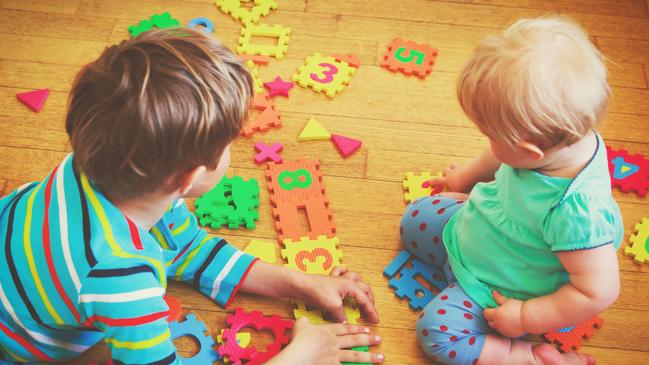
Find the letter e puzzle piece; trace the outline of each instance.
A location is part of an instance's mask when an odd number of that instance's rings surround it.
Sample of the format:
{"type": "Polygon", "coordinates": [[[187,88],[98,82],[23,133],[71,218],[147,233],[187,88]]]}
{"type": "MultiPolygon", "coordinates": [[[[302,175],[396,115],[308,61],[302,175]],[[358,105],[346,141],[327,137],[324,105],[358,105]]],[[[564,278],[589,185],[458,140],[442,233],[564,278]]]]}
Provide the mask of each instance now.
{"type": "Polygon", "coordinates": [[[641,222],[635,225],[635,234],[631,235],[629,242],[624,249],[624,254],[633,258],[635,262],[641,264],[646,262],[649,263],[649,218],[643,218],[641,222]]]}
{"type": "Polygon", "coordinates": [[[564,352],[577,351],[582,345],[582,339],[587,339],[593,336],[596,328],[598,329],[603,326],[603,319],[597,316],[596,316],[588,320],[577,325],[553,331],[543,334],[543,338],[550,343],[558,344],[560,351],[564,352]]]}
{"type": "Polygon", "coordinates": [[[299,67],[298,72],[293,76],[293,80],[303,87],[310,87],[317,92],[324,92],[327,96],[332,97],[341,92],[349,82],[356,69],[346,62],[337,60],[331,56],[324,56],[319,53],[315,53],[305,59],[305,64],[299,67]]]}
{"type": "Polygon", "coordinates": [[[430,173],[424,172],[420,174],[416,174],[412,172],[407,172],[403,181],[404,195],[404,199],[407,204],[421,197],[426,197],[440,193],[443,189],[434,189],[428,185],[428,187],[424,187],[424,183],[429,181],[436,176],[442,176],[442,174],[431,175],[430,173]]]}
{"type": "Polygon", "coordinates": [[[284,240],[284,244],[285,248],[281,250],[281,255],[287,262],[285,266],[295,270],[311,274],[329,275],[335,266],[341,265],[343,255],[342,251],[338,249],[339,240],[337,237],[329,238],[325,236],[319,236],[314,240],[302,236],[299,241],[294,241],[290,239],[284,240]]]}
{"type": "Polygon", "coordinates": [[[236,49],[240,53],[253,54],[274,57],[278,59],[282,59],[288,51],[288,44],[291,28],[279,25],[257,24],[247,24],[241,31],[241,36],[239,40],[240,46],[236,49]],[[252,37],[277,38],[276,44],[258,43],[252,43],[252,37]]]}
{"type": "Polygon", "coordinates": [[[245,8],[240,0],[216,0],[217,7],[223,12],[229,15],[236,20],[240,20],[244,24],[256,23],[264,16],[268,15],[270,11],[278,8],[278,4],[273,0],[254,0],[254,6],[250,9],[245,8]]]}
{"type": "Polygon", "coordinates": [[[240,226],[244,226],[248,229],[256,228],[255,222],[259,216],[257,209],[259,205],[259,189],[257,181],[254,179],[245,180],[239,176],[235,176],[231,178],[225,177],[220,181],[218,185],[197,199],[195,203],[195,213],[201,226],[208,226],[214,229],[218,229],[227,224],[229,229],[236,229],[240,226]]]}
{"type": "Polygon", "coordinates": [[[39,112],[48,96],[50,91],[49,89],[40,89],[36,90],[22,93],[17,93],[16,96],[18,100],[33,111],[35,112],[39,112]]]}
{"type": "Polygon", "coordinates": [[[410,307],[415,310],[421,310],[427,303],[431,301],[440,290],[448,285],[444,273],[430,264],[424,262],[411,255],[406,251],[401,251],[399,255],[388,265],[384,271],[384,275],[389,278],[389,287],[395,290],[395,295],[401,299],[405,297],[409,300],[410,307]],[[425,281],[435,292],[431,291],[419,281],[417,279],[425,281]],[[412,258],[410,267],[407,261],[412,258]]]}
{"type": "Polygon", "coordinates": [[[643,156],[638,154],[630,156],[626,150],[614,150],[607,146],[608,164],[612,187],[618,187],[623,192],[628,193],[634,190],[638,196],[643,197],[646,195],[649,188],[649,161],[643,156]]]}
{"type": "Polygon", "coordinates": [[[201,365],[210,364],[220,359],[218,352],[214,350],[215,343],[213,339],[210,335],[204,323],[197,320],[193,314],[191,314],[186,316],[186,320],[182,322],[174,321],[169,323],[171,338],[174,340],[184,336],[188,336],[192,337],[198,342],[200,347],[198,353],[194,356],[190,358],[183,358],[181,363],[191,365],[201,365]]]}
{"type": "Polygon", "coordinates": [[[419,44],[413,41],[405,41],[398,37],[388,43],[388,48],[384,55],[384,59],[381,64],[381,66],[388,69],[393,72],[399,71],[407,76],[414,75],[422,79],[432,72],[432,67],[438,54],[438,50],[426,44],[419,44]]]}

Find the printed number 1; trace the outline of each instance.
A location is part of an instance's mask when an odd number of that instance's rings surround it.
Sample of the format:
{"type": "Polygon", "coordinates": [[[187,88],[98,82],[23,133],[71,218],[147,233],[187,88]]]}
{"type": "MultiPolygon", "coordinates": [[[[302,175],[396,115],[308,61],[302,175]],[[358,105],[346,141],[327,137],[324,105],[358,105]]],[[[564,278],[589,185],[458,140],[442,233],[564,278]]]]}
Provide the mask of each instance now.
{"type": "Polygon", "coordinates": [[[401,47],[396,50],[395,54],[395,58],[399,61],[406,63],[411,62],[416,56],[416,61],[414,62],[418,65],[419,65],[423,64],[425,56],[425,54],[419,51],[411,49],[409,51],[409,57],[405,57],[401,54],[407,49],[405,47],[401,47]]]}
{"type": "Polygon", "coordinates": [[[337,67],[336,66],[329,63],[321,63],[318,65],[328,70],[324,71],[323,69],[322,74],[325,76],[322,78],[315,73],[311,73],[310,76],[312,80],[322,83],[329,83],[333,81],[334,79],[334,75],[336,75],[339,71],[337,67]]]}

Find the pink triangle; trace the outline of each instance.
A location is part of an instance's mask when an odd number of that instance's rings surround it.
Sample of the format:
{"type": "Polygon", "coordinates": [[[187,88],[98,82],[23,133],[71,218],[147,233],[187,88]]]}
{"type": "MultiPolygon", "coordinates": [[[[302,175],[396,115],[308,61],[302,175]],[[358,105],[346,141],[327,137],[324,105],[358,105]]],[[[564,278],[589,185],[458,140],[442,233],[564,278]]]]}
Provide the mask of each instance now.
{"type": "Polygon", "coordinates": [[[34,111],[39,112],[49,94],[50,89],[42,89],[38,90],[16,94],[17,99],[25,105],[34,111]]]}
{"type": "Polygon", "coordinates": [[[358,150],[362,146],[362,141],[345,137],[340,135],[332,134],[332,139],[342,156],[346,158],[358,150]]]}

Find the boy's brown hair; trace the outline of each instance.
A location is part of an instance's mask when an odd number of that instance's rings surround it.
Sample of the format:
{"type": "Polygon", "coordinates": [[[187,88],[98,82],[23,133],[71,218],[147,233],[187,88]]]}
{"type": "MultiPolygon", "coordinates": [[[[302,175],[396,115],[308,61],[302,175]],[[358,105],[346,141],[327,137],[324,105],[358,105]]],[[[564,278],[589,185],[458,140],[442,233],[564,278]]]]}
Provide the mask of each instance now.
{"type": "Polygon", "coordinates": [[[200,31],[184,28],[152,31],[108,48],[94,61],[84,67],[77,76],[70,94],[66,126],[74,153],[75,166],[103,189],[112,199],[123,200],[162,189],[170,189],[181,174],[197,166],[204,165],[212,169],[216,167],[225,148],[239,133],[245,119],[253,91],[251,76],[240,60],[215,38],[200,31]]]}

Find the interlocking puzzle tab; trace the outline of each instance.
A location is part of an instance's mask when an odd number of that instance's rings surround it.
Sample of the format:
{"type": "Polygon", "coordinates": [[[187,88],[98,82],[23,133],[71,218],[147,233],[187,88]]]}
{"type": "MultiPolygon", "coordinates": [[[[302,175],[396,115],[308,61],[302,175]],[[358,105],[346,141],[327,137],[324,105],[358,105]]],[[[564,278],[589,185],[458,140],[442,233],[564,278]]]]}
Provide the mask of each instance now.
{"type": "Polygon", "coordinates": [[[426,44],[419,44],[413,41],[405,41],[398,37],[388,43],[388,48],[384,55],[384,59],[381,64],[381,66],[388,69],[393,72],[399,71],[406,75],[414,75],[423,79],[432,72],[432,67],[438,54],[438,50],[426,44]]]}
{"type": "Polygon", "coordinates": [[[267,93],[258,93],[254,95],[252,106],[253,110],[258,110],[262,112],[259,115],[246,121],[241,131],[241,135],[248,137],[252,136],[256,131],[263,132],[267,131],[271,127],[281,127],[281,117],[275,108],[274,101],[270,100],[267,93]]]}
{"type": "Polygon", "coordinates": [[[649,218],[643,218],[641,222],[635,225],[635,234],[631,235],[629,242],[624,249],[624,254],[633,258],[634,262],[641,264],[646,262],[649,263],[649,218]]]}
{"type": "Polygon", "coordinates": [[[252,60],[247,60],[245,63],[249,71],[253,81],[253,86],[255,94],[256,93],[262,93],[264,90],[263,82],[259,76],[259,70],[257,64],[252,60]]]}
{"type": "Polygon", "coordinates": [[[279,25],[257,24],[249,24],[242,29],[239,41],[240,45],[236,50],[240,53],[254,54],[274,57],[278,59],[282,59],[288,51],[288,43],[291,30],[290,28],[279,25]],[[262,37],[277,38],[277,43],[273,45],[265,43],[251,43],[253,37],[262,37]]]}
{"type": "Polygon", "coordinates": [[[41,109],[43,105],[49,94],[50,90],[48,89],[41,89],[22,93],[17,93],[16,96],[18,100],[33,111],[38,113],[41,109]]]}
{"type": "Polygon", "coordinates": [[[401,299],[405,297],[409,300],[409,306],[415,310],[420,310],[433,299],[437,292],[448,285],[446,281],[444,273],[433,266],[411,256],[408,252],[404,250],[388,265],[384,271],[384,276],[389,277],[389,287],[395,290],[395,295],[401,299]],[[416,279],[420,278],[427,282],[434,289],[438,289],[434,293],[416,279]],[[408,259],[412,259],[410,268],[407,263],[408,259]]]}
{"type": "Polygon", "coordinates": [[[410,203],[418,198],[438,194],[443,190],[439,188],[435,189],[429,185],[423,185],[436,176],[442,176],[442,174],[431,175],[430,173],[424,172],[420,174],[416,174],[412,172],[407,172],[403,180],[404,196],[404,200],[406,203],[410,203]]]}
{"type": "Polygon", "coordinates": [[[200,321],[198,321],[194,315],[191,314],[186,316],[186,320],[182,322],[174,321],[169,323],[170,330],[172,339],[177,339],[184,336],[189,336],[194,338],[199,343],[200,348],[197,354],[190,358],[182,358],[182,364],[199,365],[211,364],[220,359],[218,352],[214,350],[215,343],[213,339],[210,335],[204,323],[200,321]]]}
{"type": "Polygon", "coordinates": [[[285,266],[298,271],[313,274],[329,275],[334,267],[341,265],[343,256],[342,251],[338,249],[339,240],[337,237],[329,238],[325,236],[319,236],[315,241],[306,237],[302,237],[298,242],[288,239],[283,241],[285,248],[281,250],[282,257],[287,261],[285,266]]]}
{"type": "Polygon", "coordinates": [[[259,217],[257,209],[259,205],[259,189],[257,181],[254,179],[245,180],[239,176],[235,176],[231,178],[224,177],[217,186],[196,200],[195,204],[196,208],[195,213],[199,221],[202,226],[208,226],[214,229],[218,229],[222,226],[226,225],[231,229],[236,229],[242,225],[249,229],[255,228],[255,222],[259,217]]]}
{"type": "Polygon", "coordinates": [[[319,53],[315,53],[305,59],[305,64],[299,67],[298,72],[293,76],[293,80],[303,87],[310,87],[317,92],[324,92],[327,96],[332,97],[341,92],[349,82],[356,69],[346,62],[341,60],[337,60],[332,56],[324,56],[319,53]]]}
{"type": "Polygon", "coordinates": [[[639,154],[631,155],[625,150],[614,150],[607,146],[608,166],[611,179],[611,183],[613,187],[618,187],[623,192],[628,193],[634,190],[639,197],[644,197],[649,189],[649,161],[643,156],[639,154]]]}
{"type": "Polygon", "coordinates": [[[245,360],[247,365],[259,365],[267,361],[280,351],[289,342],[290,330],[293,325],[293,321],[289,320],[285,320],[280,317],[275,315],[269,316],[263,315],[260,311],[246,312],[240,308],[235,308],[234,314],[229,315],[227,320],[230,327],[224,330],[222,337],[225,344],[219,346],[218,350],[219,356],[227,356],[234,365],[241,365],[245,360]],[[261,351],[251,346],[243,348],[237,343],[237,335],[240,330],[247,327],[252,328],[257,331],[268,330],[273,334],[274,342],[267,346],[266,351],[261,351]]]}
{"type": "Polygon", "coordinates": [[[278,4],[273,0],[254,0],[254,6],[250,9],[245,8],[240,0],[216,0],[217,7],[223,12],[229,15],[236,20],[240,20],[244,24],[257,23],[262,16],[269,15],[270,11],[278,8],[278,4]]]}
{"type": "Polygon", "coordinates": [[[163,13],[154,15],[149,19],[142,20],[138,25],[132,25],[127,28],[131,36],[132,37],[136,37],[141,34],[154,28],[164,29],[169,28],[178,27],[180,23],[177,19],[172,18],[168,12],[163,13]]]}
{"type": "Polygon", "coordinates": [[[559,350],[563,352],[577,351],[582,345],[582,339],[587,339],[593,336],[595,332],[595,329],[600,329],[603,325],[603,319],[597,316],[596,316],[591,319],[577,325],[557,330],[543,334],[543,336],[548,342],[556,344],[559,346],[559,350]]]}

